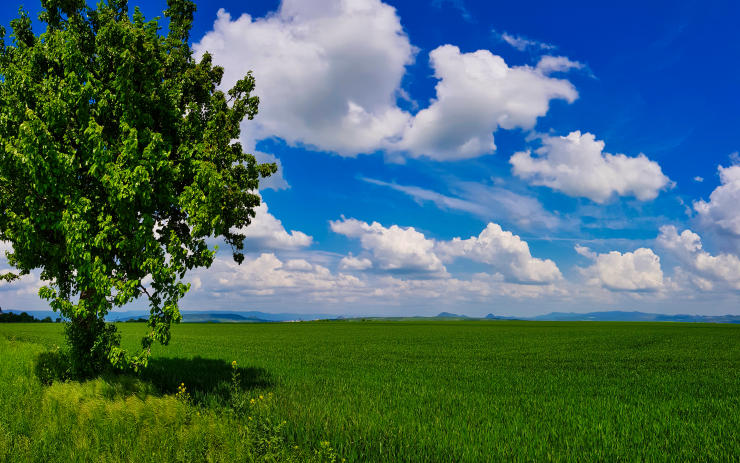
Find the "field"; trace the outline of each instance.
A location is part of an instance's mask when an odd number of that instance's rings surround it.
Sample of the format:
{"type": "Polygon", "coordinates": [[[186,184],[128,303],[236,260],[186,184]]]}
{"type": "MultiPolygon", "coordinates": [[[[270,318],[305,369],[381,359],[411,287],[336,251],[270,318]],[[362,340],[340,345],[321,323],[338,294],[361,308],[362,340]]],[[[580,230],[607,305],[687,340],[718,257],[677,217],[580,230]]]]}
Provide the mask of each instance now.
{"type": "MultiPolygon", "coordinates": [[[[348,321],[268,324],[186,324],[175,327],[171,347],[157,347],[150,369],[138,380],[112,377],[83,384],[67,383],[42,386],[33,374],[34,357],[62,341],[60,324],[0,325],[0,461],[21,459],[77,461],[265,460],[384,461],[688,461],[731,461],[740,457],[740,325],[660,323],[630,323],[477,321],[381,322],[348,321]],[[238,389],[264,406],[241,414],[233,411],[232,360],[238,362],[238,389]],[[179,400],[175,395],[183,382],[191,400],[179,400]],[[260,420],[262,428],[248,427],[252,419],[260,420]],[[273,443],[275,450],[254,449],[273,443]]],[[[144,327],[139,324],[118,324],[125,343],[134,346],[144,327]]]]}

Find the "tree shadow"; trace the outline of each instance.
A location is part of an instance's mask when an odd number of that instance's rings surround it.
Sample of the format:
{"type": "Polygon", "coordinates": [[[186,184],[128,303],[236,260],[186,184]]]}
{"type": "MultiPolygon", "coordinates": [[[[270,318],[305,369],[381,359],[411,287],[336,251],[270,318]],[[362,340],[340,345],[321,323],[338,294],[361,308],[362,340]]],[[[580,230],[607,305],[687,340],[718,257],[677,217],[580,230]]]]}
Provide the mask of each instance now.
{"type": "MultiPolygon", "coordinates": [[[[138,375],[120,372],[110,369],[97,377],[104,381],[105,385],[101,392],[106,398],[113,399],[130,395],[165,394],[174,394],[178,392],[178,387],[184,384],[187,392],[194,403],[207,406],[219,406],[228,405],[235,387],[238,392],[271,388],[274,384],[267,370],[257,367],[234,367],[224,360],[195,357],[193,358],[150,358],[148,366],[138,375]]],[[[34,361],[35,374],[44,385],[48,386],[57,381],[64,382],[69,380],[86,381],[86,379],[76,378],[70,373],[69,361],[64,351],[56,350],[39,354],[34,361]]]]}
{"type": "Polygon", "coordinates": [[[236,371],[236,387],[241,391],[273,387],[273,382],[267,370],[257,367],[239,367],[235,369],[232,364],[223,360],[195,357],[193,358],[151,358],[147,367],[140,374],[141,380],[151,383],[163,394],[172,394],[177,392],[180,385],[184,383],[187,390],[195,403],[208,404],[223,404],[230,399],[234,379],[232,375],[236,371]]]}

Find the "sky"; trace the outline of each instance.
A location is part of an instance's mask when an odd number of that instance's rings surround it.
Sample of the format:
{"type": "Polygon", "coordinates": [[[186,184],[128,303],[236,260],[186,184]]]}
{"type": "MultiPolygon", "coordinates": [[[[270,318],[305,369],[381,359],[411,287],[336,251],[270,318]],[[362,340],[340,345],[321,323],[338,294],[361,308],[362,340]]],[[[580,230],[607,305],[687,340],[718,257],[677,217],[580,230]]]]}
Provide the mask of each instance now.
{"type": "MultiPolygon", "coordinates": [[[[262,204],[246,233],[247,259],[238,266],[225,245],[211,268],[190,272],[191,292],[180,302],[183,310],[226,310],[392,316],[433,315],[443,311],[476,315],[530,316],[556,311],[636,310],[657,313],[740,314],[740,89],[740,44],[735,33],[740,4],[730,1],[516,2],[335,0],[199,1],[190,43],[197,60],[207,51],[224,70],[223,90],[252,70],[261,107],[254,121],[243,121],[240,142],[261,161],[279,163],[279,173],[261,184],[262,204]]],[[[33,309],[46,307],[36,294],[41,283],[34,274],[12,284],[0,283],[2,308],[33,309]]],[[[18,13],[13,1],[0,5],[0,24],[6,25],[18,13]]],[[[167,2],[156,0],[141,6],[147,18],[160,15],[167,2]]],[[[34,18],[40,9],[36,1],[24,5],[34,18]]],[[[129,308],[147,306],[143,299],[129,308]]]]}

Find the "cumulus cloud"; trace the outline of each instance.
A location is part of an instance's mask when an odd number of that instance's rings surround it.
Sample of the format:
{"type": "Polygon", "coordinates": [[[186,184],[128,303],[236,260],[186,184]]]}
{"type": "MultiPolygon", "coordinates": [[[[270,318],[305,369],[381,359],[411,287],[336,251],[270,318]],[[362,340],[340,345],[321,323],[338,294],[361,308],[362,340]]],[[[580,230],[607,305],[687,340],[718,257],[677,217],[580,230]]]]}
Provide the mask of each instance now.
{"type": "Polygon", "coordinates": [[[450,260],[459,257],[464,257],[472,260],[489,264],[509,281],[520,283],[550,283],[562,279],[561,272],[553,261],[546,259],[539,259],[532,256],[527,242],[523,241],[520,237],[502,229],[498,224],[490,223],[477,237],[473,236],[467,239],[455,238],[450,241],[437,242],[437,249],[439,254],[450,260]]]}
{"type": "Polygon", "coordinates": [[[344,219],[330,222],[331,231],[352,238],[358,238],[363,248],[371,253],[379,269],[408,273],[443,274],[447,272],[445,267],[434,251],[434,241],[426,237],[412,227],[403,228],[396,225],[385,227],[377,222],[370,224],[354,219],[344,219]]]}
{"type": "Polygon", "coordinates": [[[263,18],[254,18],[246,14],[234,19],[224,9],[220,10],[212,30],[193,46],[196,56],[200,57],[207,51],[213,55],[215,62],[225,68],[223,86],[228,88],[252,69],[256,80],[256,93],[260,98],[260,111],[254,121],[245,122],[243,126],[244,138],[259,139],[276,136],[292,144],[303,144],[346,155],[376,151],[405,127],[410,116],[395,105],[406,66],[413,62],[415,50],[404,31],[394,8],[378,0],[339,1],[335,0],[283,0],[278,11],[263,18]]]}
{"type": "MultiPolygon", "coordinates": [[[[527,66],[508,66],[502,58],[486,50],[464,53],[451,44],[438,47],[428,55],[437,82],[435,98],[428,107],[413,115],[397,106],[397,99],[406,94],[400,85],[408,64],[413,63],[416,51],[403,29],[395,9],[379,0],[342,1],[338,0],[284,0],[277,11],[262,18],[253,18],[246,14],[235,19],[221,9],[212,30],[193,46],[197,58],[208,51],[225,70],[223,87],[228,88],[252,69],[260,98],[260,111],[255,120],[243,123],[242,143],[250,149],[261,139],[277,137],[295,145],[302,145],[349,156],[381,150],[443,160],[463,159],[490,153],[496,150],[492,133],[498,129],[533,128],[538,117],[546,115],[551,99],[561,99],[571,102],[579,96],[570,81],[549,77],[547,73],[563,71],[580,65],[563,57],[543,57],[538,68],[527,66]]],[[[285,185],[277,181],[268,181],[265,186],[278,188],[285,185]]]]}
{"type": "Polygon", "coordinates": [[[547,284],[562,280],[562,275],[554,262],[548,259],[540,259],[532,256],[527,242],[523,241],[520,237],[502,229],[498,224],[491,223],[478,235],[464,240],[458,237],[448,241],[444,240],[438,241],[430,239],[412,227],[403,228],[396,225],[386,227],[376,222],[370,224],[354,219],[344,219],[331,222],[331,229],[335,232],[353,238],[359,238],[363,248],[372,254],[372,259],[358,259],[351,256],[343,258],[339,266],[344,269],[352,268],[360,269],[374,268],[412,276],[416,273],[431,274],[440,277],[449,277],[443,262],[451,262],[459,258],[465,258],[490,265],[492,270],[503,277],[505,281],[520,284],[547,284]]]}
{"type": "Polygon", "coordinates": [[[510,159],[514,174],[536,185],[546,186],[564,193],[570,196],[585,197],[602,204],[607,202],[613,195],[624,196],[633,196],[642,201],[652,200],[657,197],[660,191],[672,185],[668,177],[664,175],[658,163],[650,160],[643,154],[633,157],[629,157],[623,154],[612,154],[604,151],[604,141],[596,140],[593,134],[575,131],[566,136],[542,136],[542,147],[535,150],[536,156],[529,151],[515,153],[510,159]]]}
{"type": "Polygon", "coordinates": [[[466,279],[453,277],[442,279],[404,279],[393,276],[381,276],[372,283],[375,289],[367,294],[372,297],[386,300],[390,303],[403,303],[410,300],[429,300],[435,302],[435,309],[443,304],[450,304],[456,306],[461,302],[476,301],[490,304],[492,297],[502,297],[518,299],[540,298],[544,296],[566,296],[566,291],[554,284],[544,285],[520,284],[506,281],[501,274],[477,273],[466,279]]]}
{"type": "Polygon", "coordinates": [[[601,254],[596,253],[584,246],[576,246],[576,252],[594,261],[593,265],[581,270],[582,274],[587,277],[589,284],[601,286],[614,291],[654,291],[662,288],[664,284],[664,279],[659,257],[650,248],[640,248],[632,252],[621,253],[617,251],[601,254]]]}
{"type": "Polygon", "coordinates": [[[740,238],[740,202],[740,165],[733,165],[729,167],[719,167],[720,185],[710,195],[709,201],[697,200],[693,205],[703,224],[714,231],[735,237],[740,238]]]}
{"type": "MultiPolygon", "coordinates": [[[[210,304],[232,303],[255,305],[262,308],[275,304],[282,308],[287,303],[303,308],[312,305],[324,309],[336,305],[344,314],[370,310],[374,313],[398,314],[390,307],[404,307],[404,313],[412,313],[416,310],[438,312],[443,307],[456,307],[459,312],[464,304],[490,304],[495,298],[534,299],[545,297],[558,298],[566,296],[566,292],[557,285],[524,285],[506,281],[502,274],[477,273],[466,276],[441,275],[437,278],[422,279],[392,273],[366,272],[349,275],[312,262],[317,255],[307,252],[304,259],[284,260],[272,253],[264,253],[256,257],[249,257],[240,265],[225,257],[217,258],[210,270],[198,269],[191,276],[194,282],[187,304],[193,306],[194,301],[206,301],[210,304]]],[[[365,262],[364,258],[357,258],[355,262],[365,262]]]]}
{"type": "Polygon", "coordinates": [[[678,229],[672,225],[660,227],[660,233],[657,239],[658,244],[676,255],[686,268],[683,270],[688,272],[688,279],[694,283],[699,289],[708,290],[714,289],[718,284],[727,286],[740,291],[740,258],[734,254],[724,253],[717,255],[712,255],[704,249],[699,235],[688,229],[678,233],[678,229]]]}
{"type": "Polygon", "coordinates": [[[193,275],[202,281],[201,289],[206,289],[216,294],[220,293],[225,294],[234,293],[261,296],[270,296],[275,294],[277,290],[291,292],[307,291],[317,298],[324,293],[361,287],[363,283],[356,277],[349,275],[332,273],[328,268],[302,259],[289,260],[285,263],[273,253],[263,253],[252,259],[248,258],[240,265],[225,257],[217,258],[209,270],[200,269],[193,275]]]}
{"type": "Polygon", "coordinates": [[[572,102],[579,96],[574,86],[566,80],[551,78],[528,66],[509,67],[502,58],[486,50],[463,54],[457,46],[445,45],[430,52],[430,60],[435,76],[439,81],[436,86],[436,99],[426,108],[418,112],[396,147],[414,156],[424,155],[437,160],[455,160],[469,158],[491,153],[496,149],[493,134],[498,128],[509,129],[517,128],[530,129],[536,124],[537,118],[546,114],[551,100],[560,99],[572,102]]]}
{"type": "Polygon", "coordinates": [[[268,207],[264,200],[255,210],[255,215],[251,224],[241,231],[246,235],[245,243],[245,249],[254,251],[256,250],[297,249],[310,246],[313,238],[300,231],[293,230],[287,231],[280,220],[275,217],[268,211],[268,207]]]}
{"type": "Polygon", "coordinates": [[[361,258],[350,255],[341,259],[339,265],[340,269],[345,270],[356,270],[360,271],[370,269],[373,265],[371,260],[367,258],[361,258]]]}

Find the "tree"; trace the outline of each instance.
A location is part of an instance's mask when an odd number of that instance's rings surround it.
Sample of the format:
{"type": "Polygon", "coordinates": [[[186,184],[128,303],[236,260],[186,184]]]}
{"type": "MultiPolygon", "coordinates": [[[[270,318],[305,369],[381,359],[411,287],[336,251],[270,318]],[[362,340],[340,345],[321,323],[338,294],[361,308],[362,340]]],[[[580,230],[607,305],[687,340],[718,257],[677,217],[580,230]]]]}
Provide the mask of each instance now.
{"type": "Polygon", "coordinates": [[[242,119],[256,116],[259,99],[252,95],[256,84],[250,72],[225,94],[218,89],[224,71],[206,53],[198,63],[187,43],[196,5],[188,0],[169,0],[165,15],[170,21],[167,35],[159,35],[158,19],[146,21],[138,7],[130,17],[126,0],[109,0],[90,9],[84,0],[42,0],[41,20],[46,31],[35,37],[29,16],[23,12],[11,22],[12,34],[0,30],[0,238],[13,244],[6,259],[17,270],[0,276],[9,282],[38,268],[46,285],[38,292],[55,310],[70,320],[65,329],[75,370],[82,375],[94,374],[110,363],[118,367],[136,369],[146,366],[153,342],[169,343],[171,324],[180,321],[178,302],[190,288],[184,281],[186,271],[213,263],[215,251],[207,246],[207,237],[223,237],[239,264],[243,259],[243,227],[248,226],[261,199],[256,193],[259,180],[277,171],[275,164],[260,164],[237,143],[242,119]],[[123,351],[113,325],[104,323],[104,317],[113,307],[125,305],[144,295],[150,302],[149,332],[143,339],[141,353],[123,351]]]}

